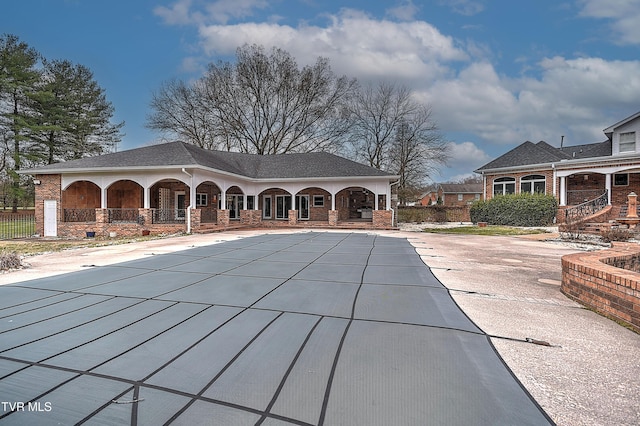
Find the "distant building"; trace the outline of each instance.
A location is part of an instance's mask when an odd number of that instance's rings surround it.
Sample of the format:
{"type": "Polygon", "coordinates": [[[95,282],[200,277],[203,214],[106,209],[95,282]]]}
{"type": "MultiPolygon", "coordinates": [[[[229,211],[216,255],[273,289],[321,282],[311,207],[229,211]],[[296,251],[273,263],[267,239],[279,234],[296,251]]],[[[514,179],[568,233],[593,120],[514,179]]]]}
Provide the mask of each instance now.
{"type": "Polygon", "coordinates": [[[444,206],[465,206],[482,199],[483,186],[481,183],[475,184],[449,183],[437,184],[437,188],[424,194],[419,203],[424,206],[436,204],[440,200],[444,206]]]}

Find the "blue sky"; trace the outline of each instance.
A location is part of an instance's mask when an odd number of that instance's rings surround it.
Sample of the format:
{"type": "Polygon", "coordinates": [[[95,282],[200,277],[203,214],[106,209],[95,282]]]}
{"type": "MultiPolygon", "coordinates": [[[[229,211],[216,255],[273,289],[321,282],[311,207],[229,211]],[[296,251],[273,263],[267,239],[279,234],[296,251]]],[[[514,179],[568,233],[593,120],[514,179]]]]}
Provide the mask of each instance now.
{"type": "Polygon", "coordinates": [[[318,56],[329,57],[334,72],[357,78],[362,82],[391,81],[411,87],[418,100],[430,104],[439,127],[452,148],[451,163],[432,179],[439,182],[460,178],[526,140],[544,140],[558,147],[563,134],[567,145],[604,141],[603,129],[640,110],[640,4],[640,0],[437,0],[424,1],[238,0],[108,0],[25,0],[4,2],[0,16],[0,33],[14,34],[50,59],[66,59],[89,67],[115,108],[115,120],[126,122],[120,150],[156,143],[162,137],[145,128],[151,94],[170,78],[189,80],[199,77],[209,61],[232,60],[236,47],[249,42],[286,49],[303,65],[314,62],[318,56]]]}

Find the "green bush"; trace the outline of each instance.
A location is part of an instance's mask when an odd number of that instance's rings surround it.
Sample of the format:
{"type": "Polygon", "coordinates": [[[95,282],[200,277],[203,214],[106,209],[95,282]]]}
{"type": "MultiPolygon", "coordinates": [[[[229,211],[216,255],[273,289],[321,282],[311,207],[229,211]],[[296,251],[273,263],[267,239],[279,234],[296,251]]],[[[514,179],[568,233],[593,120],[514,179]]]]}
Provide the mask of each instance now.
{"type": "Polygon", "coordinates": [[[471,221],[475,223],[480,222],[485,222],[492,225],[517,226],[543,226],[551,224],[556,215],[558,206],[557,201],[554,196],[541,194],[511,194],[513,195],[497,196],[489,200],[475,202],[471,207],[470,211],[471,221]]]}

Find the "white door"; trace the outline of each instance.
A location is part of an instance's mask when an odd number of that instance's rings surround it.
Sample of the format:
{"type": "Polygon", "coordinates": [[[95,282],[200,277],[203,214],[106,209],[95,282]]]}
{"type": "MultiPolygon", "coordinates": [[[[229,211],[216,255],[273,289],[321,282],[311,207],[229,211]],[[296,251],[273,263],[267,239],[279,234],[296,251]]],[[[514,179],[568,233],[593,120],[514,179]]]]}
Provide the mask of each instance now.
{"type": "Polygon", "coordinates": [[[57,200],[44,200],[44,236],[46,237],[50,236],[55,238],[57,235],[57,200]]]}

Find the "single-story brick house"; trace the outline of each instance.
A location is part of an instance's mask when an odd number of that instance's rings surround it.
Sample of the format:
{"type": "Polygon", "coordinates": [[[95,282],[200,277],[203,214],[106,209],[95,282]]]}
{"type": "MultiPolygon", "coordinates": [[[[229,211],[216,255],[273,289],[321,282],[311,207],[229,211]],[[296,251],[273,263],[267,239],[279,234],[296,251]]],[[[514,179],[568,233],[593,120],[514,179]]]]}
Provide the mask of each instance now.
{"type": "Polygon", "coordinates": [[[250,154],[207,150],[181,142],[170,142],[20,171],[33,176],[36,190],[35,208],[37,233],[44,236],[80,237],[89,232],[104,236],[114,232],[120,235],[139,235],[143,233],[196,232],[240,226],[268,227],[285,226],[357,227],[382,229],[393,227],[392,188],[399,177],[335,155],[320,152],[261,156],[250,154]]]}
{"type": "Polygon", "coordinates": [[[560,208],[558,219],[561,223],[564,219],[564,210],[600,199],[614,216],[619,213],[621,207],[626,205],[629,193],[634,192],[640,195],[640,147],[638,143],[638,135],[640,131],[640,111],[604,129],[607,139],[601,142],[582,145],[554,147],[543,141],[536,143],[527,141],[476,170],[483,178],[483,199],[490,199],[496,195],[529,192],[552,194],[557,198],[560,208]]]}
{"type": "Polygon", "coordinates": [[[422,195],[419,204],[425,206],[436,204],[439,198],[442,202],[442,205],[449,206],[465,206],[482,199],[483,189],[483,184],[449,183],[442,183],[437,185],[436,188],[422,195]]]}

